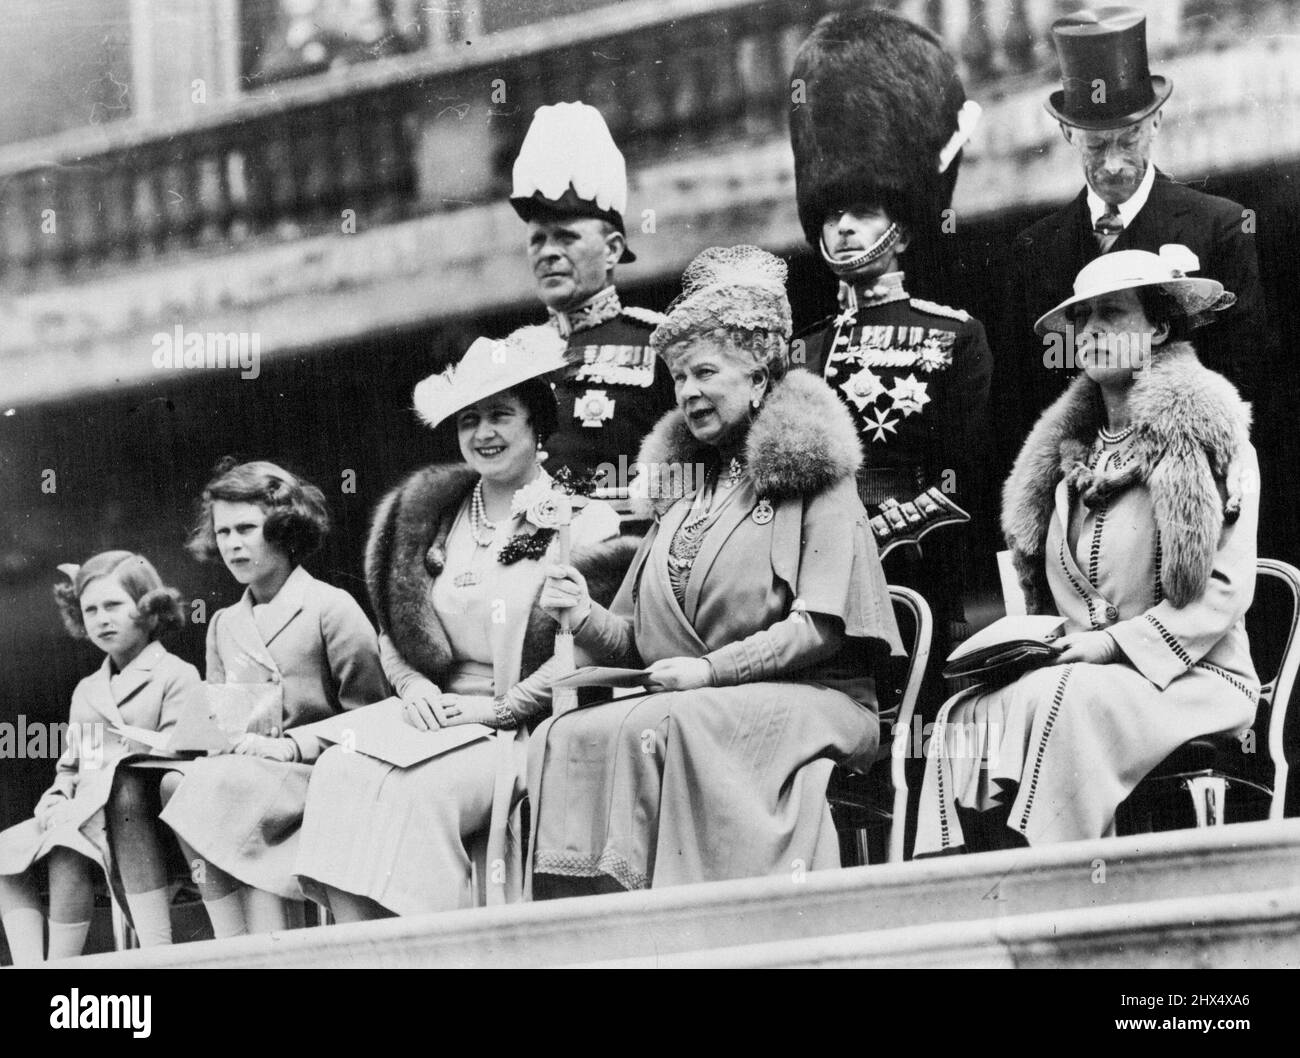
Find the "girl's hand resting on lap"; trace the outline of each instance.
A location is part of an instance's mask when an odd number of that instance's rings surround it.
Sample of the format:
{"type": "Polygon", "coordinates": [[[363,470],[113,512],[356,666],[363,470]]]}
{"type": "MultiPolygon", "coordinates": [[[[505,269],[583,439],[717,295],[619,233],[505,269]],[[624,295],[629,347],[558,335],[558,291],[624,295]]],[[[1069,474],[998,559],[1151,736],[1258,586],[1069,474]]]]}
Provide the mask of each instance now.
{"type": "Polygon", "coordinates": [[[1090,631],[1069,634],[1061,637],[1055,641],[1055,646],[1064,648],[1052,664],[1082,663],[1106,664],[1118,661],[1121,652],[1115,640],[1106,631],[1090,631]]]}
{"type": "Polygon", "coordinates": [[[562,612],[568,611],[573,626],[580,624],[590,611],[592,604],[585,578],[575,567],[557,564],[549,567],[539,600],[539,605],[550,616],[559,622],[562,612]]]}
{"type": "Polygon", "coordinates": [[[253,756],[280,762],[293,762],[298,755],[296,744],[292,738],[286,737],[274,738],[254,733],[245,733],[233,749],[234,754],[253,756]]]}
{"type": "Polygon", "coordinates": [[[650,665],[647,686],[654,691],[685,691],[711,686],[712,682],[712,671],[708,661],[701,658],[677,657],[660,660],[650,665]]]}
{"type": "Polygon", "coordinates": [[[34,817],[42,830],[48,830],[58,825],[68,815],[70,808],[70,799],[60,794],[47,793],[39,801],[34,811],[34,817]]]}

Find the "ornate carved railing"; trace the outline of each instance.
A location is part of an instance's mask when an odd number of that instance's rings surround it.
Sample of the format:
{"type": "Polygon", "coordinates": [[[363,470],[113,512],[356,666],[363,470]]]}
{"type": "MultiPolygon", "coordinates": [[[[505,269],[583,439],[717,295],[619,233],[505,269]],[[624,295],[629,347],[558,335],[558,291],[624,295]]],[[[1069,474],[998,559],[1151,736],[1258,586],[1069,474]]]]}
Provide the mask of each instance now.
{"type": "MultiPolygon", "coordinates": [[[[784,136],[790,97],[788,74],[796,48],[821,13],[840,5],[834,0],[639,0],[492,36],[459,51],[446,44],[417,55],[378,60],[335,75],[270,88],[216,108],[196,122],[164,127],[121,122],[0,151],[0,286],[12,292],[186,251],[295,237],[348,224],[369,225],[501,199],[508,191],[510,162],[536,105],[580,98],[601,108],[633,167],[707,151],[721,141],[784,136]]],[[[889,6],[934,27],[963,59],[971,88],[986,98],[998,95],[1000,80],[1055,74],[1048,27],[1070,0],[901,0],[889,6]]],[[[1149,4],[1154,54],[1206,49],[1293,22],[1295,0],[1162,0],[1149,4]]]]}

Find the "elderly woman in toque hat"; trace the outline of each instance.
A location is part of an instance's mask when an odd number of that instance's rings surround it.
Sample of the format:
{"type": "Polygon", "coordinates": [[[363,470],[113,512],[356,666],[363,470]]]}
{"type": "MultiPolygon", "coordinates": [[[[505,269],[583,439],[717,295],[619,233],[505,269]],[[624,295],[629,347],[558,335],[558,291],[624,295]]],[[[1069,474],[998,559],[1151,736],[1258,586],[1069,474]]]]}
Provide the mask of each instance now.
{"type": "Polygon", "coordinates": [[[1255,588],[1258,469],[1249,438],[1249,409],[1225,379],[1201,366],[1187,336],[1235,300],[1217,281],[1187,276],[1199,263],[1186,247],[1166,244],[1159,253],[1122,249],[1099,258],[1079,271],[1072,296],[1037,320],[1038,334],[1072,330],[1082,373],[1042,417],[1028,437],[1005,487],[1002,523],[1032,613],[1060,615],[1065,631],[1052,665],[1029,672],[1003,688],[975,687],[952,698],[940,713],[922,787],[916,855],[1100,837],[1112,831],[1115,811],[1143,776],[1189,738],[1245,730],[1255,715],[1260,691],[1243,622],[1255,588]]]}
{"type": "MultiPolygon", "coordinates": [[[[519,330],[503,342],[477,339],[460,363],[415,388],[415,409],[431,428],[453,418],[464,465],[430,466],[412,475],[380,502],[365,555],[367,584],[380,627],[381,660],[409,725],[422,731],[477,722],[497,732],[405,769],[339,746],[321,755],[310,787],[297,870],[305,891],[328,903],[338,921],[452,909],[472,905],[470,845],[486,838],[489,861],[506,865],[483,880],[489,904],[514,899],[522,893],[518,808],[522,794],[523,750],[531,728],[548,708],[556,625],[534,605],[557,539],[540,513],[554,497],[553,482],[540,465],[542,442],[556,425],[555,399],[543,376],[563,365],[563,341],[548,327],[519,330]]],[[[611,598],[634,550],[632,542],[616,541],[618,518],[607,505],[591,501],[572,519],[574,561],[611,598]]]]}
{"type": "Polygon", "coordinates": [[[900,649],[887,590],[854,476],[862,455],[849,414],[824,382],[804,371],[787,373],[790,320],[783,263],[755,247],[705,250],[686,270],[682,294],[651,340],[674,378],[677,404],[646,440],[639,461],[656,517],[611,608],[595,603],[578,570],[556,566],[540,601],[554,612],[570,611],[577,646],[596,664],[648,666],[648,694],[562,715],[538,732],[530,752],[529,785],[534,817],[534,896],[639,888],[839,865],[838,844],[825,800],[833,762],[869,766],[880,738],[872,666],[881,653],[900,649]]]}

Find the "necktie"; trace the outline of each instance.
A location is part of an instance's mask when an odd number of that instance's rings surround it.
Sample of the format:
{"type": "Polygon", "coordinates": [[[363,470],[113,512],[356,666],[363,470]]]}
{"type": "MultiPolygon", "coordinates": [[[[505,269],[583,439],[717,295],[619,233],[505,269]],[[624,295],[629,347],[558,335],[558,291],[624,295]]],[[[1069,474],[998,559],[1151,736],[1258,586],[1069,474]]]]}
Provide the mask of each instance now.
{"type": "Polygon", "coordinates": [[[1124,229],[1117,207],[1109,204],[1102,216],[1097,219],[1094,226],[1094,235],[1101,251],[1105,252],[1109,250],[1124,229]]]}

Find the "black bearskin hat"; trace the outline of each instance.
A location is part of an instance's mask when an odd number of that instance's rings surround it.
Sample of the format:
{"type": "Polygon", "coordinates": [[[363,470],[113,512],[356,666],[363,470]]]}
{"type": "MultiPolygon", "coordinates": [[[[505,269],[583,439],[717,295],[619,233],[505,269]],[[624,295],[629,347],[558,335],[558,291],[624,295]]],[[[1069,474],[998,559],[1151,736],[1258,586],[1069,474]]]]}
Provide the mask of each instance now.
{"type": "Polygon", "coordinates": [[[938,232],[942,211],[950,205],[961,155],[952,158],[943,173],[939,171],[941,153],[954,135],[966,96],[953,59],[932,32],[904,18],[874,8],[831,13],[822,18],[798,50],[792,72],[793,104],[790,121],[800,222],[811,247],[819,247],[823,221],[829,209],[864,201],[879,203],[893,219],[910,228],[915,238],[938,232]]]}

